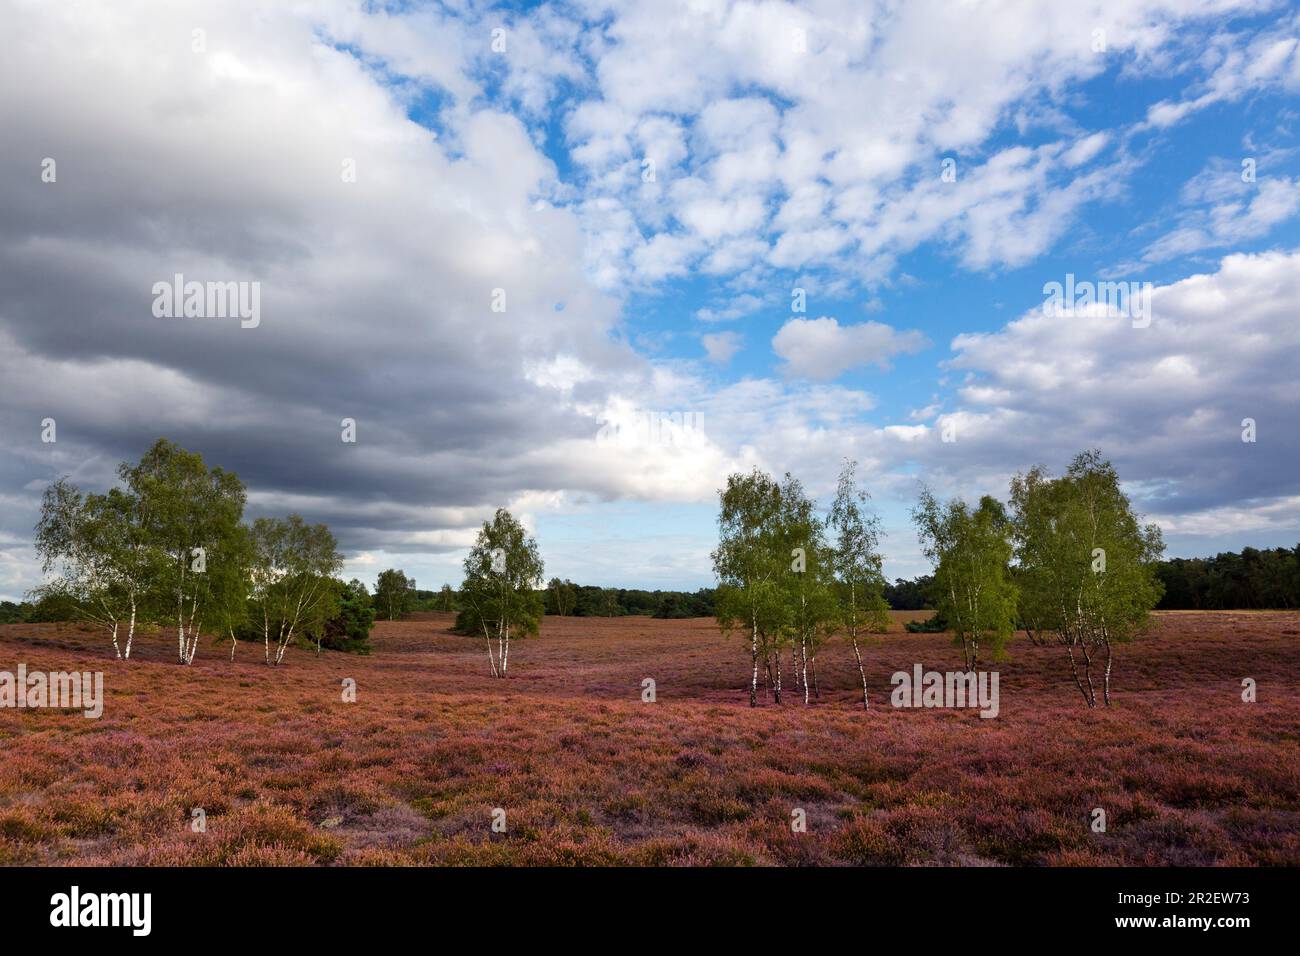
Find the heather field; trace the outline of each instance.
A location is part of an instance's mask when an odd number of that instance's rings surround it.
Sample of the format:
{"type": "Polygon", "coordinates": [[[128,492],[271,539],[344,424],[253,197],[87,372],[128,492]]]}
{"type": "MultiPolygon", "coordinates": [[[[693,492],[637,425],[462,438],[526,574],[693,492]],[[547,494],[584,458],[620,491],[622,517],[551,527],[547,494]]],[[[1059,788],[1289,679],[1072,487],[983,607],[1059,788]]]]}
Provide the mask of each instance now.
{"type": "Polygon", "coordinates": [[[747,706],[747,653],[709,620],[546,618],[539,637],[515,643],[507,681],[491,680],[482,642],[450,634],[451,615],[429,614],[376,626],[370,658],[292,648],[282,668],[265,667],[260,646],[240,645],[237,661],[205,642],[191,668],[177,665],[173,635],[145,634],[129,662],[111,660],[103,634],[68,625],[12,625],[0,628],[0,669],[105,671],[103,718],[56,710],[0,710],[0,862],[7,864],[317,865],[435,864],[1300,865],[1300,613],[1156,613],[1150,633],[1118,653],[1113,708],[1088,711],[1071,681],[1062,649],[1033,647],[1021,634],[1001,663],[1001,716],[983,721],[973,711],[897,710],[889,706],[890,675],[919,663],[938,670],[959,670],[961,655],[945,635],[906,634],[899,625],[866,651],[872,708],[863,712],[851,650],[837,639],[819,660],[821,698],[806,707],[792,692],[782,705],[747,706]],[[1090,812],[1100,806],[1108,814],[1105,834],[1089,830],[1090,812]],[[1258,703],[1241,702],[1243,677],[1258,683],[1258,703]],[[642,679],[656,680],[657,701],[641,701],[642,679]],[[791,832],[791,813],[805,810],[808,832],[791,832]],[[356,703],[342,701],[343,679],[356,680],[356,703]],[[491,831],[493,809],[506,811],[506,832],[491,831]],[[206,833],[190,828],[195,807],[206,813],[206,833]]]}

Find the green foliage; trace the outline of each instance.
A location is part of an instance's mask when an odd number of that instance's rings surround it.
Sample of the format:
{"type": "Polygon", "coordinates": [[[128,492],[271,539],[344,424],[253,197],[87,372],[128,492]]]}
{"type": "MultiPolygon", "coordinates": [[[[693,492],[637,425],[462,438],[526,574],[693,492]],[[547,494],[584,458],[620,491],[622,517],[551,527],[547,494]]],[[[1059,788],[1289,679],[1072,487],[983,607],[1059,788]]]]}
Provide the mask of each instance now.
{"type": "Polygon", "coordinates": [[[661,618],[689,618],[714,616],[714,592],[710,587],[691,592],[616,588],[582,585],[553,578],[548,584],[544,595],[546,614],[560,614],[561,603],[557,603],[557,581],[559,599],[565,608],[564,614],[580,617],[594,616],[607,617],[643,615],[661,618]],[[572,589],[572,604],[569,603],[569,589],[572,589]]]}
{"type": "Polygon", "coordinates": [[[870,509],[869,495],[857,485],[855,475],[856,463],[848,460],[841,472],[828,521],[834,551],[831,563],[839,621],[855,641],[860,631],[883,633],[888,625],[888,607],[884,595],[883,559],[879,551],[880,520],[870,509]]]}
{"type": "Polygon", "coordinates": [[[249,597],[252,569],[255,559],[254,543],[251,528],[242,524],[235,527],[215,555],[210,555],[207,572],[210,591],[214,597],[207,622],[221,640],[247,629],[251,622],[249,597]]]}
{"type": "Polygon", "coordinates": [[[1244,547],[1241,552],[1225,552],[1209,558],[1173,559],[1162,561],[1155,568],[1165,590],[1157,607],[1164,609],[1218,610],[1223,609],[1294,609],[1300,606],[1300,544],[1293,548],[1258,549],[1244,547]]]}
{"type": "Polygon", "coordinates": [[[319,641],[320,646],[327,649],[363,655],[370,654],[369,637],[375,621],[375,613],[370,595],[364,583],[355,578],[346,583],[336,580],[331,582],[336,609],[334,615],[324,622],[319,641]]]}
{"type": "Polygon", "coordinates": [[[545,600],[547,613],[563,616],[573,615],[577,602],[577,591],[571,581],[562,581],[557,577],[550,580],[547,585],[545,600]]]}
{"type": "Polygon", "coordinates": [[[23,613],[97,622],[111,631],[118,656],[129,656],[136,623],[176,628],[179,661],[192,662],[203,629],[222,639],[258,635],[268,644],[274,629],[278,663],[288,642],[302,635],[321,635],[337,609],[337,594],[329,578],[342,563],[333,536],[324,525],[306,525],[298,515],[283,520],[262,518],[249,527],[241,523],[247,493],[237,476],[218,467],[209,468],[200,455],[160,438],[136,464],[122,463],[117,470],[121,485],[101,494],[83,494],[64,478],[52,483],[45,493],[34,539],[46,572],[57,576],[36,591],[37,608],[23,613]],[[125,624],[125,655],[117,640],[125,624]]]}
{"type": "Polygon", "coordinates": [[[457,602],[455,590],[448,584],[443,584],[438,594],[436,609],[443,612],[451,612],[457,610],[457,602]]]}
{"type": "Polygon", "coordinates": [[[246,491],[238,477],[219,468],[208,469],[201,456],[160,438],[136,465],[121,464],[117,472],[123,485],[102,494],[83,494],[63,478],[47,488],[34,540],[46,573],[57,570],[59,577],[36,591],[37,596],[63,601],[78,619],[95,621],[110,630],[119,657],[118,634],[126,624],[128,656],[136,620],[177,627],[179,661],[191,662],[203,623],[225,625],[244,604],[240,568],[240,527],[246,491]]]}
{"type": "Polygon", "coordinates": [[[1007,566],[1012,553],[1011,524],[1001,503],[985,495],[974,510],[959,498],[941,504],[929,489],[923,489],[913,515],[924,552],[935,563],[934,594],[938,615],[955,631],[955,641],[962,646],[967,669],[976,668],[981,647],[987,647],[996,660],[1013,632],[1017,606],[1017,591],[1007,566]]]}
{"type": "Polygon", "coordinates": [[[780,581],[790,559],[782,549],[785,542],[781,533],[781,490],[772,478],[756,468],[748,474],[731,474],[720,494],[719,543],[712,556],[715,574],[719,582],[716,594],[716,618],[724,633],[742,633],[750,649],[752,666],[750,706],[757,706],[758,661],[779,648],[785,620],[780,581]]]}
{"type": "Polygon", "coordinates": [[[937,612],[928,618],[920,621],[909,621],[904,623],[905,630],[910,633],[941,633],[949,629],[947,624],[937,612]]]}
{"type": "Polygon", "coordinates": [[[334,537],[324,524],[308,525],[299,515],[290,515],[287,519],[259,518],[254,522],[251,532],[252,551],[250,596],[255,618],[262,623],[264,644],[268,645],[267,662],[281,663],[288,645],[299,636],[322,636],[326,622],[336,615],[338,598],[331,578],[343,564],[334,537]],[[273,659],[269,647],[272,642],[275,646],[273,659]]]}
{"type": "Polygon", "coordinates": [[[1052,632],[1069,650],[1073,668],[1075,648],[1083,654],[1085,687],[1075,668],[1076,681],[1089,706],[1096,705],[1091,670],[1091,649],[1101,646],[1106,650],[1104,695],[1108,704],[1111,644],[1129,640],[1145,625],[1149,612],[1161,598],[1161,584],[1154,568],[1164,547],[1157,525],[1141,525],[1120,485],[1116,470],[1094,450],[1077,455],[1064,476],[1054,479],[1037,467],[1013,480],[1011,490],[1020,588],[1019,617],[1037,632],[1052,632]]]}
{"type": "Polygon", "coordinates": [[[507,669],[510,638],[537,634],[544,611],[543,599],[536,589],[543,578],[543,565],[536,542],[506,509],[498,509],[490,522],[485,522],[464,562],[465,579],[460,594],[462,608],[457,617],[455,631],[464,634],[482,633],[487,640],[490,663],[494,676],[504,677],[507,669]],[[492,642],[495,637],[498,647],[493,651],[492,642]]]}
{"type": "Polygon", "coordinates": [[[788,473],[781,484],[757,469],[747,474],[731,474],[720,495],[719,544],[713,554],[714,568],[719,584],[715,597],[715,616],[725,633],[741,633],[749,647],[751,659],[750,704],[756,707],[759,668],[775,671],[778,702],[780,693],[780,655],[783,647],[795,647],[797,667],[804,676],[822,644],[832,634],[838,615],[832,564],[832,552],[825,540],[825,528],[799,481],[788,473]]]}
{"type": "Polygon", "coordinates": [[[245,488],[237,476],[218,467],[208,468],[200,454],[188,451],[165,439],[159,439],[134,467],[123,462],[118,475],[127,488],[117,509],[123,513],[122,534],[127,541],[137,530],[141,538],[150,582],[148,612],[157,623],[175,623],[178,631],[178,656],[182,663],[192,662],[203,620],[226,619],[235,612],[229,606],[245,601],[235,575],[219,570],[224,563],[239,561],[240,544],[236,541],[246,498],[245,488]]]}
{"type": "Polygon", "coordinates": [[[1021,616],[1044,629],[1055,631],[1065,643],[1127,641],[1146,623],[1148,612],[1160,599],[1161,586],[1154,567],[1164,547],[1156,525],[1141,526],[1111,464],[1093,450],[1077,456],[1064,477],[1053,479],[1038,467],[1012,481],[1012,503],[1015,515],[1016,551],[1021,582],[1021,616]]]}
{"type": "Polygon", "coordinates": [[[44,493],[40,518],[35,530],[35,546],[46,574],[56,570],[60,576],[33,591],[38,606],[37,615],[61,614],[65,620],[89,621],[104,627],[112,633],[117,654],[122,655],[116,637],[123,622],[129,623],[132,612],[157,608],[158,600],[149,601],[151,580],[155,578],[161,558],[148,534],[148,528],[131,522],[141,513],[134,500],[118,488],[105,495],[84,495],[64,478],[53,482],[44,493]]]}
{"type": "Polygon", "coordinates": [[[68,595],[57,591],[50,591],[43,594],[34,602],[27,602],[17,605],[22,615],[20,619],[22,623],[47,623],[85,620],[81,606],[68,595]]]}
{"type": "MultiPolygon", "coordinates": [[[[661,619],[684,619],[715,616],[715,589],[705,588],[692,593],[671,591],[663,592],[650,592],[648,596],[656,602],[652,616],[661,619]]],[[[620,602],[624,592],[620,592],[620,602]]],[[[641,592],[631,592],[635,595],[641,592]]]]}
{"type": "Polygon", "coordinates": [[[911,580],[896,578],[893,584],[886,585],[883,590],[884,597],[889,607],[895,610],[915,610],[932,609],[934,580],[932,575],[923,575],[911,580]]]}
{"type": "Polygon", "coordinates": [[[413,609],[416,598],[412,582],[402,570],[388,569],[378,574],[374,599],[374,603],[380,613],[389,620],[396,620],[413,609]]]}
{"type": "MultiPolygon", "coordinates": [[[[843,609],[837,600],[835,569],[837,554],[826,541],[824,523],[816,516],[815,505],[796,478],[787,473],[780,489],[780,507],[776,535],[780,548],[789,558],[789,562],[778,578],[782,608],[781,646],[795,647],[800,668],[806,674],[809,660],[815,660],[817,653],[842,619],[843,609]]],[[[805,699],[809,689],[805,686],[805,699]]]]}

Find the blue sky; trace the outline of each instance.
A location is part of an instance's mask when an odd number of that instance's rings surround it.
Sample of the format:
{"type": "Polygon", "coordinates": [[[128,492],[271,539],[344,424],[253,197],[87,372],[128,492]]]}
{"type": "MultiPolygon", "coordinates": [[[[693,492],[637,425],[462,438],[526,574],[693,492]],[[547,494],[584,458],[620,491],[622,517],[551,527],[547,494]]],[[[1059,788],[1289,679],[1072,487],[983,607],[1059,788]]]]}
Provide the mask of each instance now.
{"type": "Polygon", "coordinates": [[[708,586],[717,489],[733,469],[789,470],[825,496],[844,457],[855,458],[885,522],[887,572],[906,577],[926,571],[906,516],[920,480],[946,495],[1005,494],[1009,476],[1037,462],[1059,471],[1074,453],[1095,445],[1115,461],[1139,509],[1162,524],[1171,555],[1300,541],[1297,441],[1300,267],[1300,16],[1288,4],[1190,0],[1012,4],[784,2],[453,4],[327,2],[302,10],[239,3],[122,4],[111,16],[74,3],[64,21],[43,8],[0,3],[7,29],[25,40],[1,67],[0,112],[12,133],[0,147],[0,334],[9,393],[0,417],[0,597],[16,597],[41,579],[29,541],[41,489],[61,473],[94,487],[163,434],[237,469],[250,488],[249,515],[299,511],[334,528],[357,576],[398,565],[430,585],[459,582],[459,564],[478,524],[497,506],[510,506],[536,531],[549,573],[607,586],[708,586]],[[143,289],[177,271],[205,279],[260,281],[265,309],[258,329],[151,321],[143,289]],[[1045,317],[1043,285],[1066,278],[1151,284],[1150,327],[1103,314],[1045,317]],[[643,425],[684,414],[704,423],[692,440],[643,425]],[[34,423],[59,418],[58,445],[41,444],[34,423]],[[337,441],[343,415],[360,422],[356,448],[337,441]],[[38,177],[45,157],[59,159],[57,184],[38,177]],[[1246,417],[1258,421],[1258,442],[1240,440],[1246,417]],[[505,313],[487,307],[497,289],[509,296],[505,313]],[[805,290],[806,312],[791,311],[793,289],[805,290]]]}

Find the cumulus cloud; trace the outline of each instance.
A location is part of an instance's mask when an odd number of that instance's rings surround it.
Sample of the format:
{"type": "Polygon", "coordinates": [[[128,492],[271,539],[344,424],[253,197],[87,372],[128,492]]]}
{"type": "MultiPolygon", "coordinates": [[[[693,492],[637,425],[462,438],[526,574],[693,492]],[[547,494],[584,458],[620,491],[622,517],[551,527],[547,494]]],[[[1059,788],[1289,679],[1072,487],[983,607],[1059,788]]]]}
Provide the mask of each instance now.
{"type": "Polygon", "coordinates": [[[1300,459],[1300,433],[1292,426],[1300,414],[1300,394],[1293,371],[1300,360],[1300,326],[1293,320],[1300,291],[1300,251],[1226,256],[1217,270],[1154,288],[1151,326],[1137,329],[1124,318],[1048,316],[1036,308],[995,333],[958,335],[950,367],[968,374],[957,392],[967,416],[958,424],[956,445],[967,444],[962,466],[996,466],[996,462],[1045,462],[1059,467],[1073,453],[1093,445],[1112,455],[1148,510],[1167,515],[1189,514],[1208,509],[1230,509],[1294,496],[1294,463],[1300,459]],[[1243,420],[1256,421],[1257,442],[1243,442],[1243,420]]]}
{"type": "Polygon", "coordinates": [[[714,364],[727,365],[743,345],[743,337],[737,332],[723,332],[703,335],[701,341],[705,349],[708,360],[714,364]]]}
{"type": "Polygon", "coordinates": [[[1182,214],[1176,227],[1145,248],[1141,258],[1150,263],[1164,262],[1205,250],[1227,247],[1267,235],[1277,225],[1293,218],[1300,209],[1300,180],[1283,176],[1246,182],[1242,178],[1240,168],[1223,168],[1225,164],[1217,164],[1211,174],[1220,180],[1223,185],[1209,186],[1204,175],[1190,185],[1195,188],[1185,191],[1185,202],[1192,205],[1202,196],[1201,204],[1193,206],[1182,214]]]}
{"type": "MultiPolygon", "coordinates": [[[[804,473],[817,491],[849,455],[881,495],[907,498],[919,467],[951,491],[999,491],[1010,462],[1055,462],[1093,443],[1115,456],[1150,508],[1190,532],[1240,521],[1240,509],[1293,525],[1294,479],[1296,253],[1229,256],[1218,269],[1158,288],[1150,329],[1028,314],[993,333],[957,336],[947,371],[959,384],[894,422],[873,394],[834,380],[927,347],[923,333],[826,317],[761,325],[791,285],[769,281],[776,269],[797,273],[798,285],[838,298],[898,280],[899,261],[928,246],[945,265],[980,272],[1027,264],[1058,243],[1089,204],[1115,199],[1140,161],[1128,132],[1090,129],[1070,115],[1079,86],[1122,58],[1133,75],[1165,70],[1186,85],[1145,125],[1162,129],[1214,104],[1295,85],[1294,19],[1255,33],[1216,34],[1204,59],[1178,58],[1232,2],[1106,0],[1087,9],[1053,2],[1009,6],[762,2],[646,4],[603,0],[509,12],[476,6],[386,6],[341,0],[312,5],[70,2],[59,6],[0,1],[9,46],[0,65],[0,376],[6,391],[0,410],[0,595],[16,596],[37,581],[29,537],[41,489],[58,474],[102,488],[117,465],[165,434],[246,479],[251,514],[297,512],[332,525],[358,574],[408,557],[454,581],[457,556],[491,508],[507,503],[529,520],[600,502],[708,503],[730,470],[755,466],[804,473]],[[259,283],[262,322],[153,316],[152,286],[179,273],[191,280],[259,283]],[[649,358],[628,331],[629,295],[661,292],[678,279],[701,289],[681,310],[681,354],[649,358]],[[769,336],[782,373],[721,380],[749,330],[701,334],[709,374],[701,368],[694,324],[746,320],[769,336]],[[1242,417],[1258,420],[1258,446],[1233,441],[1242,417]],[[1110,59],[1090,49],[1095,24],[1106,24],[1110,59]],[[58,420],[57,444],[38,439],[44,417],[58,420]],[[356,419],[358,443],[340,442],[341,419],[356,419]],[[495,27],[504,28],[508,55],[490,47],[495,27]],[[955,180],[941,179],[941,159],[955,158],[955,180]],[[42,181],[43,159],[57,163],[56,181],[42,181]]],[[[1162,262],[1263,237],[1297,214],[1297,177],[1265,174],[1249,188],[1212,168],[1188,186],[1172,228],[1145,236],[1147,261],[1162,262]]],[[[699,537],[674,542],[668,565],[706,580],[708,550],[699,537]]]]}
{"type": "Polygon", "coordinates": [[[597,445],[598,411],[624,394],[645,395],[654,370],[612,335],[620,304],[597,291],[582,267],[584,238],[574,215],[556,203],[557,173],[516,116],[477,103],[481,90],[468,71],[428,77],[457,100],[441,117],[441,137],[410,119],[404,92],[346,44],[376,42],[389,62],[416,71],[416,51],[439,32],[339,3],[316,10],[233,3],[199,11],[184,4],[49,7],[7,4],[5,28],[25,40],[0,62],[0,110],[7,129],[0,150],[0,374],[6,389],[0,424],[7,437],[0,479],[22,502],[4,518],[4,535],[28,541],[40,488],[59,473],[99,487],[112,481],[115,461],[136,457],[163,434],[238,472],[251,486],[250,512],[295,510],[332,525],[348,553],[418,546],[430,552],[457,550],[487,510],[537,492],[577,490],[602,495],[669,493],[683,483],[658,452],[641,451],[647,466],[628,469],[629,455],[597,445]],[[151,313],[152,286],[179,273],[192,280],[259,282],[262,315],[257,329],[222,318],[159,319],[151,313]],[[58,443],[41,444],[39,422],[47,416],[58,421],[58,443]],[[356,445],[339,440],[344,417],[357,421],[356,445]],[[57,161],[55,182],[41,181],[43,155],[57,161]],[[193,48],[195,23],[204,24],[203,50],[193,48]],[[528,452],[539,434],[553,444],[528,452]],[[492,311],[497,289],[507,309],[492,311]]]}
{"type": "MultiPolygon", "coordinates": [[[[1167,72],[1203,40],[1206,15],[1233,11],[1237,4],[1173,0],[1113,0],[1086,6],[1050,2],[989,6],[912,2],[899,6],[843,0],[702,5],[685,0],[652,5],[605,0],[592,5],[605,18],[594,71],[598,97],[579,104],[565,125],[573,155],[602,201],[584,206],[587,230],[603,238],[589,247],[601,281],[615,287],[653,282],[690,267],[739,271],[832,266],[868,279],[888,274],[898,257],[933,239],[949,242],[965,267],[977,270],[1023,264],[1057,243],[1085,203],[1115,195],[1135,167],[1122,138],[1069,121],[1067,90],[1121,61],[1133,76],[1167,72]],[[995,137],[1011,114],[1048,118],[1049,139],[1015,149],[996,149],[995,137]],[[649,184],[626,172],[657,149],[675,171],[649,184]],[[674,119],[665,146],[650,148],[639,131],[665,115],[674,119]],[[675,272],[669,272],[657,244],[672,234],[675,272]],[[941,160],[958,159],[956,181],[940,179],[941,160]],[[1106,38],[1105,55],[1093,48],[1099,28],[1106,38]],[[676,135],[683,119],[693,122],[689,138],[676,135]]],[[[1294,23],[1288,20],[1271,31],[1219,35],[1195,82],[1208,85],[1185,111],[1295,80],[1294,23]]]]}
{"type": "Polygon", "coordinates": [[[819,380],[833,380],[852,368],[873,365],[881,369],[889,369],[891,360],[895,355],[917,352],[929,344],[925,336],[917,330],[900,332],[888,325],[873,321],[841,326],[835,318],[821,317],[816,319],[795,318],[787,321],[772,339],[772,349],[783,361],[783,372],[791,377],[819,380]]]}
{"type": "Polygon", "coordinates": [[[1300,90],[1300,15],[1293,13],[1280,18],[1275,28],[1258,33],[1221,31],[1213,37],[1207,50],[1199,51],[1202,60],[1212,63],[1209,75],[1188,94],[1179,98],[1163,100],[1150,106],[1147,112],[1147,125],[1162,129],[1180,123],[1192,115],[1216,104],[1238,101],[1251,94],[1266,89],[1300,90]]]}

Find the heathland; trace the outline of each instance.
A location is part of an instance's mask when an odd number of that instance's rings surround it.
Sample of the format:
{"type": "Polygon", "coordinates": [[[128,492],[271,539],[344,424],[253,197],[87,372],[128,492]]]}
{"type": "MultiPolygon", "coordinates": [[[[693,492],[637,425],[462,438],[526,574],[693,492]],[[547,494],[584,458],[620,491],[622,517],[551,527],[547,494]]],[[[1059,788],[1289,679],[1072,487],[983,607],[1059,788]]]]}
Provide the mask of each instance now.
{"type": "Polygon", "coordinates": [[[452,634],[452,615],[430,613],[376,625],[369,657],[294,647],[281,668],[264,665],[260,646],[202,647],[189,667],[175,663],[175,633],[142,633],[131,661],[114,660],[100,630],[69,624],[0,625],[0,669],[104,671],[104,714],[89,720],[76,710],[0,710],[0,864],[964,864],[969,865],[1300,864],[1300,613],[1156,612],[1149,631],[1117,652],[1113,707],[1083,708],[1063,649],[1013,637],[1004,659],[982,665],[1000,672],[1000,715],[982,720],[974,710],[896,709],[890,705],[891,674],[912,669],[962,670],[963,659],[950,634],[905,634],[899,622],[928,615],[894,612],[891,629],[864,649],[869,709],[848,644],[836,637],[818,657],[819,697],[748,706],[749,648],[710,619],[545,618],[539,635],[517,642],[507,679],[492,679],[482,640],[452,634]],[[1242,700],[1246,678],[1255,682],[1256,701],[1242,700]]]}

